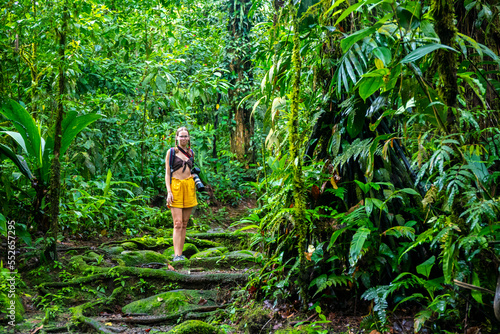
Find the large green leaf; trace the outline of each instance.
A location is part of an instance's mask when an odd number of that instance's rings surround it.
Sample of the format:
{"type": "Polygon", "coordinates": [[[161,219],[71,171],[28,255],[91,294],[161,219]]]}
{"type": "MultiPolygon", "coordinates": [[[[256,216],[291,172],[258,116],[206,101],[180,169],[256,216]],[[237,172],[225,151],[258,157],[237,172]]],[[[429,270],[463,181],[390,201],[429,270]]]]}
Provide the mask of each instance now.
{"type": "Polygon", "coordinates": [[[431,256],[431,257],[421,264],[416,267],[417,272],[422,275],[426,277],[428,279],[432,268],[435,263],[435,256],[431,256]]]}
{"type": "Polygon", "coordinates": [[[5,217],[0,213],[0,235],[7,237],[7,227],[6,223],[7,221],[5,217]]]}
{"type": "MultiPolygon", "coordinates": [[[[354,4],[349,7],[343,11],[341,15],[337,20],[334,25],[336,26],[349,15],[360,7],[364,5],[374,4],[372,3],[378,2],[378,0],[365,0],[354,4]]],[[[340,1],[336,1],[332,7],[336,7],[340,1]]]]}
{"type": "Polygon", "coordinates": [[[0,158],[2,154],[4,155],[12,161],[13,161],[16,166],[17,166],[21,173],[30,179],[30,180],[34,178],[25,160],[22,156],[18,155],[17,155],[8,147],[6,145],[0,144],[0,158]]]}
{"type": "Polygon", "coordinates": [[[95,114],[91,114],[76,116],[77,112],[70,112],[65,118],[62,123],[62,138],[61,149],[60,154],[63,155],[69,147],[71,143],[76,136],[80,132],[86,127],[98,119],[103,117],[103,115],[95,114]]]}
{"type": "MultiPolygon", "coordinates": [[[[60,158],[64,155],[71,143],[78,133],[82,131],[84,128],[96,120],[102,117],[102,115],[96,114],[90,114],[78,116],[76,111],[69,111],[62,122],[62,135],[60,153],[60,158]]],[[[49,157],[53,152],[54,146],[54,129],[52,129],[46,141],[43,153],[42,175],[43,181],[48,181],[48,172],[50,164],[49,157]]]]}
{"type": "Polygon", "coordinates": [[[400,63],[404,64],[406,63],[413,62],[438,49],[447,49],[452,51],[457,52],[456,50],[446,45],[434,43],[430,44],[428,44],[421,47],[413,51],[404,58],[402,59],[400,63]]]}
{"type": "Polygon", "coordinates": [[[342,40],[341,41],[341,47],[344,53],[353,45],[357,42],[370,35],[374,33],[378,29],[388,20],[393,17],[393,13],[388,13],[382,18],[372,26],[355,32],[342,40]]]}
{"type": "Polygon", "coordinates": [[[26,144],[23,137],[22,136],[19,132],[9,131],[1,131],[1,133],[4,133],[8,135],[14,139],[27,155],[29,155],[29,153],[27,149],[26,144]]]}
{"type": "Polygon", "coordinates": [[[35,160],[36,167],[41,167],[42,161],[42,141],[39,130],[34,120],[25,108],[24,108],[18,103],[12,100],[8,100],[0,105],[0,111],[6,118],[10,120],[24,140],[25,145],[25,149],[29,156],[35,160]]]}
{"type": "Polygon", "coordinates": [[[341,46],[344,53],[346,53],[350,48],[353,45],[357,42],[370,35],[374,33],[377,29],[377,27],[369,27],[360,30],[341,40],[341,46]]]}
{"type": "MultiPolygon", "coordinates": [[[[481,292],[476,290],[472,290],[471,293],[472,296],[478,303],[483,304],[482,295],[482,293],[481,292]]],[[[478,275],[477,271],[473,271],[472,274],[472,284],[479,287],[481,286],[481,282],[478,275]]]]}
{"type": "Polygon", "coordinates": [[[351,242],[350,253],[349,258],[349,262],[352,268],[354,267],[361,256],[362,254],[363,247],[367,238],[371,232],[368,228],[364,227],[360,227],[355,234],[351,242]]]}
{"type": "Polygon", "coordinates": [[[160,75],[157,75],[156,80],[156,84],[158,88],[161,93],[165,93],[167,92],[166,87],[166,82],[164,78],[160,75]]]}
{"type": "Polygon", "coordinates": [[[360,110],[359,105],[357,106],[359,107],[350,112],[347,122],[347,131],[350,137],[354,138],[360,133],[363,128],[365,121],[365,110],[360,110]]]}
{"type": "Polygon", "coordinates": [[[366,101],[367,98],[377,91],[384,85],[384,81],[382,76],[371,76],[367,77],[363,77],[360,82],[359,89],[359,94],[362,99],[366,101]]]}

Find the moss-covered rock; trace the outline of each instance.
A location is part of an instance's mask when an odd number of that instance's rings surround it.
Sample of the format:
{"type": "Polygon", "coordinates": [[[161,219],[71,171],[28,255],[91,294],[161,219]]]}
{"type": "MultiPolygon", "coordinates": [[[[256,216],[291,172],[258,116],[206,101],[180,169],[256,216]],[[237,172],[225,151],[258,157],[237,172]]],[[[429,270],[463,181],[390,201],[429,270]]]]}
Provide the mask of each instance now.
{"type": "Polygon", "coordinates": [[[118,255],[122,253],[125,249],[123,247],[119,246],[116,246],[112,247],[104,249],[108,254],[113,255],[118,255]]]}
{"type": "MultiPolygon", "coordinates": [[[[219,256],[204,257],[200,257],[196,254],[192,256],[189,260],[189,268],[197,267],[201,267],[208,270],[213,269],[243,268],[251,268],[257,266],[259,262],[258,258],[245,253],[241,254],[237,252],[235,254],[225,253],[219,256]]],[[[178,262],[174,262],[170,263],[177,269],[184,268],[186,267],[186,261],[180,261],[178,262]]]]}
{"type": "Polygon", "coordinates": [[[264,326],[267,324],[272,317],[271,314],[271,310],[260,307],[254,307],[256,308],[249,309],[243,314],[242,319],[238,328],[238,333],[257,334],[268,331],[263,331],[264,326]]]}
{"type": "Polygon", "coordinates": [[[256,252],[248,250],[241,250],[237,251],[233,251],[225,254],[226,256],[230,256],[242,258],[249,257],[256,257],[258,254],[258,252],[256,252]]]}
{"type": "MultiPolygon", "coordinates": [[[[183,249],[183,255],[188,258],[197,253],[199,253],[199,252],[198,248],[194,245],[189,243],[185,243],[183,249]]],[[[174,247],[172,246],[164,251],[163,255],[170,259],[174,256],[174,247]]]]}
{"type": "Polygon", "coordinates": [[[163,263],[167,263],[167,257],[159,253],[153,251],[147,250],[143,250],[139,251],[123,251],[120,255],[115,258],[120,266],[138,266],[143,264],[156,262],[163,263]]]}
{"type": "Polygon", "coordinates": [[[192,237],[187,236],[186,238],[186,242],[191,243],[195,245],[199,248],[209,248],[220,247],[224,246],[221,243],[210,240],[206,240],[192,237]]]}
{"type": "Polygon", "coordinates": [[[167,334],[221,334],[225,332],[221,330],[211,325],[199,320],[188,320],[170,330],[167,334]]]}
{"type": "MultiPolygon", "coordinates": [[[[20,299],[17,295],[9,296],[8,294],[0,293],[0,311],[1,309],[0,318],[0,323],[10,323],[8,324],[17,323],[23,321],[23,316],[25,312],[24,308],[20,299]]],[[[10,284],[8,280],[7,284],[10,284]]]]}
{"type": "Polygon", "coordinates": [[[191,255],[191,259],[198,258],[203,258],[220,256],[224,253],[219,249],[226,249],[227,251],[227,248],[223,247],[219,247],[217,248],[210,248],[203,251],[197,253],[192,256],[191,255]]]}
{"type": "Polygon", "coordinates": [[[121,244],[121,248],[122,247],[126,250],[137,250],[138,247],[136,243],[132,242],[124,242],[121,244]]]}
{"type": "Polygon", "coordinates": [[[113,241],[104,243],[99,247],[104,248],[108,247],[112,245],[120,246],[127,250],[142,250],[147,249],[151,250],[158,249],[162,249],[173,245],[172,237],[153,237],[149,235],[146,235],[142,237],[133,238],[121,241],[113,241]]]}
{"type": "Polygon", "coordinates": [[[133,302],[127,305],[122,308],[123,313],[145,313],[149,315],[157,315],[178,312],[198,308],[200,301],[203,302],[203,306],[215,306],[216,302],[217,292],[210,290],[173,290],[133,302]]]}
{"type": "Polygon", "coordinates": [[[94,252],[90,251],[84,255],[84,259],[89,262],[98,262],[101,257],[100,255],[94,252]]]}

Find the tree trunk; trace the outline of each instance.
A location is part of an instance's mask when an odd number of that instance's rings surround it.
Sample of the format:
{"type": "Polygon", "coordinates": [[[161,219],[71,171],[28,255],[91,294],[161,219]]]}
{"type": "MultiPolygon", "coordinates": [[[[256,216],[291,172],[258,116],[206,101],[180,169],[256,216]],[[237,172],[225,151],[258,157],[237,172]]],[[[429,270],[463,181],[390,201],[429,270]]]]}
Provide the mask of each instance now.
{"type": "Polygon", "coordinates": [[[234,88],[228,91],[231,108],[231,115],[230,119],[234,119],[235,123],[231,128],[231,152],[235,154],[238,161],[246,163],[252,163],[255,158],[251,140],[254,133],[254,121],[249,108],[244,103],[239,105],[241,100],[248,92],[253,80],[251,69],[250,52],[251,54],[249,35],[251,28],[251,24],[248,18],[248,14],[251,4],[251,0],[232,0],[229,4],[229,17],[228,29],[232,35],[232,39],[227,48],[228,53],[232,58],[229,64],[229,69],[232,74],[230,81],[234,88]]]}
{"type": "Polygon", "coordinates": [[[307,305],[307,291],[308,285],[307,281],[306,260],[305,256],[306,248],[305,246],[307,230],[305,213],[304,184],[302,173],[302,160],[300,156],[300,147],[297,146],[299,142],[298,124],[299,114],[300,86],[301,60],[300,55],[299,22],[297,15],[297,9],[292,5],[291,9],[292,13],[293,27],[293,46],[292,61],[294,69],[293,85],[291,97],[291,103],[290,114],[288,124],[290,161],[293,163],[293,186],[295,227],[298,235],[298,248],[300,264],[299,279],[300,294],[302,299],[302,305],[305,309],[307,305]]]}
{"type": "Polygon", "coordinates": [[[60,153],[62,137],[62,122],[64,115],[64,107],[63,102],[64,98],[65,76],[64,67],[65,57],[66,30],[68,18],[66,3],[63,8],[63,21],[61,30],[57,32],[59,37],[59,74],[58,85],[59,87],[57,101],[57,108],[56,119],[54,127],[54,154],[51,165],[50,208],[51,212],[49,236],[44,254],[45,260],[51,262],[57,260],[57,238],[59,230],[58,222],[60,194],[60,153]]]}
{"type": "MultiPolygon", "coordinates": [[[[455,108],[457,104],[458,85],[457,82],[457,57],[456,53],[445,49],[441,49],[437,51],[436,58],[440,82],[437,88],[440,95],[448,109],[447,118],[447,124],[449,129],[454,132],[450,127],[454,127],[456,123],[456,117],[453,112],[453,108],[455,108]]],[[[441,44],[452,47],[456,46],[457,29],[455,23],[455,14],[454,5],[452,0],[434,0],[433,5],[435,25],[435,30],[439,37],[441,44]]]]}

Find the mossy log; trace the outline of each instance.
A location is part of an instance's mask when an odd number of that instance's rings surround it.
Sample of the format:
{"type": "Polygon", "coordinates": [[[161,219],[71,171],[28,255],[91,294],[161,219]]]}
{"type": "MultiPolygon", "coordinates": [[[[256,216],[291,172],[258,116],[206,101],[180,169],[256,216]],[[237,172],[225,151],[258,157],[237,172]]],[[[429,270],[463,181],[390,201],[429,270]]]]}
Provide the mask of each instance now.
{"type": "MultiPolygon", "coordinates": [[[[108,278],[116,278],[116,274],[133,276],[145,278],[156,278],[171,282],[176,282],[180,284],[185,284],[192,288],[197,287],[204,288],[208,285],[213,285],[233,283],[242,283],[246,282],[248,278],[248,274],[242,273],[220,273],[189,275],[183,274],[173,271],[162,269],[157,269],[130,267],[123,266],[109,267],[101,267],[88,265],[84,260],[82,256],[76,256],[72,258],[72,262],[76,263],[83,273],[91,272],[95,275],[85,278],[81,278],[86,283],[94,280],[101,279],[103,274],[108,278]]],[[[64,283],[70,285],[77,284],[72,281],[66,282],[61,282],[47,283],[43,285],[44,288],[53,287],[62,287],[64,283]]]]}

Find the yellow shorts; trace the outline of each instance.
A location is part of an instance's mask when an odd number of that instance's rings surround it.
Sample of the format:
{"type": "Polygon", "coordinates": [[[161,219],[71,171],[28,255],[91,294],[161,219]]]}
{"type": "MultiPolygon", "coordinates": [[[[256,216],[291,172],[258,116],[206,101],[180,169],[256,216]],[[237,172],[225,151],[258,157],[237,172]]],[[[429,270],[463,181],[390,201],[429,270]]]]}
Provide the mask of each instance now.
{"type": "Polygon", "coordinates": [[[188,178],[180,180],[181,179],[172,178],[171,189],[173,197],[173,201],[170,206],[176,208],[190,208],[198,205],[196,197],[196,193],[194,180],[192,177],[188,177],[188,178]]]}

